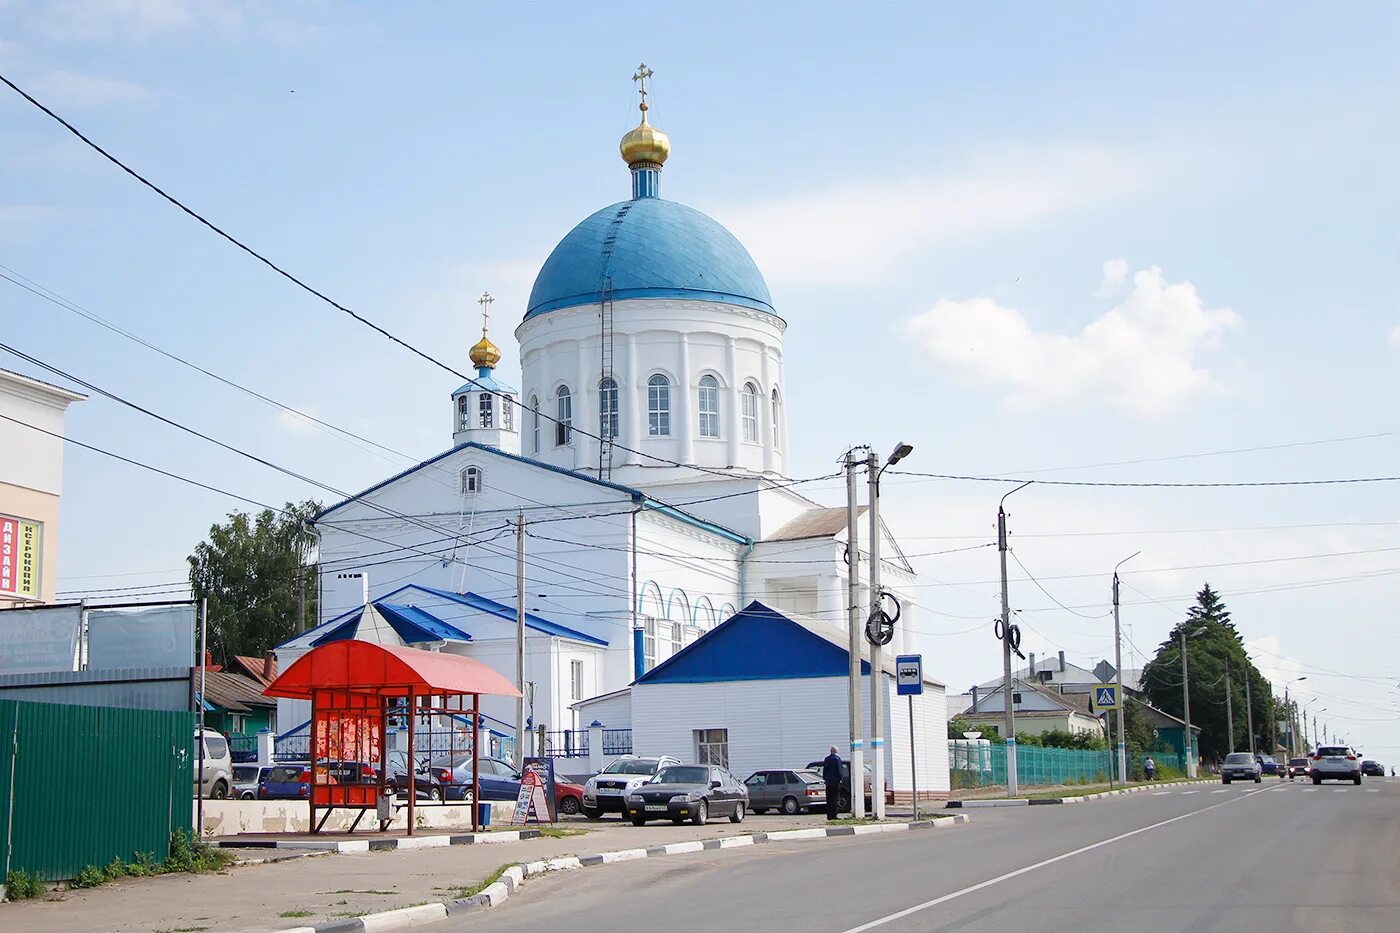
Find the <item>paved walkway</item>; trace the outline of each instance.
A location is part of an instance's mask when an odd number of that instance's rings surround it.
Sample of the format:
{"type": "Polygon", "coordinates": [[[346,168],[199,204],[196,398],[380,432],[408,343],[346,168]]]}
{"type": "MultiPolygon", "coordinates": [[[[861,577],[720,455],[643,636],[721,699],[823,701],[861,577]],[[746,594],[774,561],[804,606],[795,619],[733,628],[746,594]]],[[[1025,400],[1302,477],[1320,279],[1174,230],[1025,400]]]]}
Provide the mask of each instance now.
{"type": "Polygon", "coordinates": [[[560,824],[562,828],[588,830],[583,835],[503,843],[392,851],[311,855],[286,859],[290,852],[269,850],[235,850],[241,858],[274,860],[238,865],[221,874],[164,876],[122,880],[94,889],[61,892],[48,900],[0,904],[0,930],[38,930],[44,933],[100,933],[106,931],[154,933],[246,931],[260,933],[448,899],[483,880],[505,864],[741,834],[825,825],[822,816],[750,816],[740,826],[721,819],[700,827],[655,823],[639,828],[613,818],[591,823],[581,819],[560,824]]]}

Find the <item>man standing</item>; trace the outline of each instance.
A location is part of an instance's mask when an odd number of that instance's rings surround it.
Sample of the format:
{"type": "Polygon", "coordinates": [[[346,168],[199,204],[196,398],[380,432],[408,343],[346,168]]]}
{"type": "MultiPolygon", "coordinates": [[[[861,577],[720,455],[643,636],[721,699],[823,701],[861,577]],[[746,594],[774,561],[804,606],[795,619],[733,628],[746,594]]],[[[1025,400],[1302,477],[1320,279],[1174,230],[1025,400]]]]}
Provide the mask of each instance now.
{"type": "Polygon", "coordinates": [[[822,773],[826,788],[826,812],[828,821],[836,820],[839,816],[842,779],[842,761],[838,754],[837,746],[833,745],[830,749],[830,753],[823,761],[822,773]]]}

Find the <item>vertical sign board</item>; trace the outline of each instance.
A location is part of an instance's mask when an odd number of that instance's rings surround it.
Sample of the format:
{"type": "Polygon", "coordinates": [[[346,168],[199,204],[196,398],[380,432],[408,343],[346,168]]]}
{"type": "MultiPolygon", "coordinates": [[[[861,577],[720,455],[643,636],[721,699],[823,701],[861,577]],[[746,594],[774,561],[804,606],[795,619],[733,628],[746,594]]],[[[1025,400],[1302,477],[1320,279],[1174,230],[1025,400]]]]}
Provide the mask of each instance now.
{"type": "Polygon", "coordinates": [[[0,596],[37,600],[41,599],[40,584],[40,558],[42,546],[42,523],[14,516],[0,515],[0,596]]]}
{"type": "Polygon", "coordinates": [[[923,689],[922,664],[921,655],[899,655],[896,659],[896,677],[897,695],[904,696],[922,695],[923,689]]]}
{"type": "Polygon", "coordinates": [[[512,821],[513,825],[531,822],[554,822],[555,778],[552,758],[526,757],[524,761],[524,766],[512,821]]]}

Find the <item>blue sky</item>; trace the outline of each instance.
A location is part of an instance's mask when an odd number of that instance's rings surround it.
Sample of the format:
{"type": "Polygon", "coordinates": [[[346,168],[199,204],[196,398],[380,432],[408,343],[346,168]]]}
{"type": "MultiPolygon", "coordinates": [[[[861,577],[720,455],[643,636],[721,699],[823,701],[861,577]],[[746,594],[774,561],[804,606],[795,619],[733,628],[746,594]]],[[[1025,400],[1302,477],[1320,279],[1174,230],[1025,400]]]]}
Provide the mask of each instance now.
{"type": "MultiPolygon", "coordinates": [[[[1400,309],[1397,305],[1397,12],[1386,4],[1351,4],[1344,15],[1300,3],[1139,9],[1113,5],[681,5],[254,4],[149,0],[32,3],[0,0],[0,70],[162,185],[318,287],[437,355],[464,367],[481,290],[495,293],[503,379],[519,384],[509,330],[544,255],[576,221],[629,191],[615,141],[636,121],[632,72],[641,59],[656,70],[653,117],[674,142],[662,193],[715,215],[751,248],[789,325],[786,346],[794,475],[825,474],[847,444],[914,442],[911,471],[1087,480],[1248,481],[1393,475],[1396,471],[1400,309]]],[[[1399,636],[1400,499],[1394,483],[1332,488],[1196,491],[1031,487],[1011,500],[1017,555],[1068,613],[1012,568],[1028,646],[1086,661],[1108,651],[1108,570],[1139,548],[1124,615],[1139,654],[1151,652],[1204,579],[1223,592],[1261,667],[1280,680],[1308,674],[1296,690],[1378,757],[1400,759],[1399,636]]],[[[416,457],[450,442],[447,397],[456,382],[285,283],[119,173],[5,88],[0,104],[0,263],[179,355],[416,457]]],[[[328,437],[0,281],[3,339],[172,416],[346,489],[370,485],[400,464],[328,437]]],[[[69,450],[60,577],[65,590],[181,579],[183,557],[232,502],[69,450]]],[[[994,550],[918,558],[927,585],[917,622],[930,669],[958,690],[998,670],[997,645],[983,625],[996,610],[994,550]]],[[[71,409],[69,435],[270,502],[313,491],[97,399],[71,409]]],[[[890,477],[885,505],[910,554],[990,541],[999,488],[890,477]]]]}

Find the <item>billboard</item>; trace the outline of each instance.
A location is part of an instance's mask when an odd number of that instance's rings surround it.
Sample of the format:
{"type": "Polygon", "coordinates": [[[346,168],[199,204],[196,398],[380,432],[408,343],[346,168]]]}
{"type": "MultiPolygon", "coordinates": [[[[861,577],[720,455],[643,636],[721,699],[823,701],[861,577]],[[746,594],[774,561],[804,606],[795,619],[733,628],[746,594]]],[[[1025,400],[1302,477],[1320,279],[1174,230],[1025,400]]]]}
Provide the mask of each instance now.
{"type": "Polygon", "coordinates": [[[195,632],[197,621],[197,607],[193,604],[175,604],[136,609],[89,609],[88,614],[88,640],[87,669],[118,669],[166,666],[190,667],[196,664],[195,632]]]}
{"type": "Polygon", "coordinates": [[[41,599],[40,580],[43,524],[39,522],[14,516],[0,514],[0,597],[8,597],[37,600],[41,599]]]}
{"type": "Polygon", "coordinates": [[[23,674],[73,671],[77,669],[77,650],[82,617],[82,605],[75,604],[65,606],[17,608],[0,611],[0,674],[23,674]]]}

